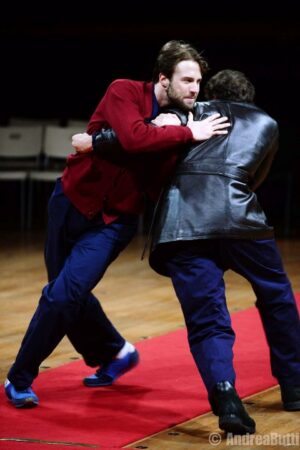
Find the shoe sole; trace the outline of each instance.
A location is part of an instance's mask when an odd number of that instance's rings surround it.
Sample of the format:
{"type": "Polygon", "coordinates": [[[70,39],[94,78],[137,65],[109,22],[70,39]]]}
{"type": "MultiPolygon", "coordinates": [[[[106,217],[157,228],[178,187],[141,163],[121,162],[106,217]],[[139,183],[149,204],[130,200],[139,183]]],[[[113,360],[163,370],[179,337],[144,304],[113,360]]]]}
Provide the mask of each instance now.
{"type": "Polygon", "coordinates": [[[300,401],[294,401],[296,402],[285,403],[283,404],[284,410],[289,411],[299,411],[300,409],[300,401]]]}
{"type": "Polygon", "coordinates": [[[92,387],[90,388],[97,387],[103,387],[110,386],[114,383],[115,379],[112,380],[107,382],[102,382],[100,385],[95,379],[95,383],[93,383],[90,381],[85,379],[84,378],[83,383],[86,387],[92,387]]]}
{"type": "Polygon", "coordinates": [[[220,429],[224,430],[225,432],[239,435],[250,434],[256,433],[255,432],[255,426],[248,426],[244,424],[243,423],[239,417],[235,416],[223,416],[219,421],[219,425],[220,429]]]}
{"type": "Polygon", "coordinates": [[[38,402],[33,400],[34,399],[27,399],[26,401],[18,402],[11,400],[9,401],[17,408],[22,408],[27,409],[32,408],[38,406],[38,402]]]}

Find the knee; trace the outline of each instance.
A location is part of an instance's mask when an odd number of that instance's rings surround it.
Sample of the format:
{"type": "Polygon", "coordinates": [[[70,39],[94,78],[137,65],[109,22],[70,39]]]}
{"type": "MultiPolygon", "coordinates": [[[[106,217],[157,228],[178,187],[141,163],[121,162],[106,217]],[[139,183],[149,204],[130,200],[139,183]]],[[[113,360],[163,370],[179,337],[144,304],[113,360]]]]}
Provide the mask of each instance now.
{"type": "Polygon", "coordinates": [[[71,301],[70,297],[64,292],[63,291],[58,289],[55,285],[55,280],[54,280],[44,287],[42,291],[42,295],[40,301],[41,306],[45,306],[49,309],[57,310],[64,309],[71,301]]]}
{"type": "Polygon", "coordinates": [[[45,302],[50,303],[54,305],[58,304],[58,306],[72,303],[75,304],[82,304],[83,300],[85,300],[90,291],[88,286],[83,283],[73,279],[70,277],[67,279],[63,277],[58,277],[50,282],[45,287],[42,292],[45,302]]]}
{"type": "Polygon", "coordinates": [[[72,321],[77,319],[80,312],[80,305],[72,300],[65,296],[58,296],[57,293],[53,293],[49,285],[47,285],[43,290],[41,298],[39,304],[39,314],[45,316],[48,321],[55,321],[55,323],[61,323],[62,320],[66,324],[71,323],[72,321]]]}

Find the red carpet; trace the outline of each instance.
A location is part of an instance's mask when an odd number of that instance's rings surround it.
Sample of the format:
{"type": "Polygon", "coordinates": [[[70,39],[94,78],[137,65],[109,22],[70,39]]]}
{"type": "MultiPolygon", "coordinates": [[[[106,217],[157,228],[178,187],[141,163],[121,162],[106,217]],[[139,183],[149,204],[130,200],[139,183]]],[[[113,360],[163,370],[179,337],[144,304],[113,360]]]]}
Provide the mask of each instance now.
{"type": "MultiPolygon", "coordinates": [[[[51,446],[52,450],[91,448],[111,449],[118,448],[152,434],[207,412],[209,408],[204,388],[188,349],[185,328],[163,336],[136,343],[141,355],[141,363],[136,369],[122,377],[113,387],[94,389],[84,387],[81,383],[81,379],[92,371],[79,360],[55,369],[51,369],[41,374],[35,382],[34,387],[42,403],[37,409],[19,410],[12,408],[1,391],[0,400],[1,419],[0,430],[0,449],[11,450],[31,450],[50,449],[46,442],[56,444],[51,446]],[[2,438],[19,438],[45,441],[43,443],[30,443],[6,441],[2,438]]],[[[235,347],[235,365],[237,373],[237,388],[242,398],[277,384],[270,372],[268,350],[258,314],[254,307],[232,314],[233,326],[237,336],[235,347]]],[[[300,294],[296,298],[300,306],[300,294]]]]}

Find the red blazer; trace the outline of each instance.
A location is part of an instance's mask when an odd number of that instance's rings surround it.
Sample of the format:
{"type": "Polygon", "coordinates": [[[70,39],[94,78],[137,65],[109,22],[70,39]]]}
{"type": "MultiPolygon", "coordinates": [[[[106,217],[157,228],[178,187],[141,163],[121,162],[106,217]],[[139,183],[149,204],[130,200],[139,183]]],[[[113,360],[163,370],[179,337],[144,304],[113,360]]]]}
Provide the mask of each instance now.
{"type": "Polygon", "coordinates": [[[190,128],[178,126],[156,127],[144,121],[152,115],[154,84],[150,83],[122,79],[112,82],[91,118],[86,131],[90,134],[108,126],[114,129],[122,146],[128,153],[128,160],[119,165],[105,160],[96,152],[71,154],[67,160],[67,164],[62,177],[63,190],[65,194],[75,206],[79,210],[87,217],[91,218],[101,211],[113,212],[137,213],[141,212],[144,205],[145,192],[155,201],[164,182],[172,170],[177,159],[178,151],[181,146],[193,140],[190,128]]]}

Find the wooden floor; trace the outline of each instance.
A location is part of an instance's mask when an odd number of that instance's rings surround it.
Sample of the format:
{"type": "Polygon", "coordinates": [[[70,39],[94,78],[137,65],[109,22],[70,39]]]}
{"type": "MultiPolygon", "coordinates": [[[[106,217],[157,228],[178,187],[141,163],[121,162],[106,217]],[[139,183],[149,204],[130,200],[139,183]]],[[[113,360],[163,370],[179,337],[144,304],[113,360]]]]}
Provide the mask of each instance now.
{"type": "MultiPolygon", "coordinates": [[[[112,321],[127,339],[134,342],[146,337],[158,336],[183,326],[183,317],[169,280],[156,274],[149,268],[147,260],[141,261],[140,257],[144,241],[143,237],[137,237],[124,253],[112,264],[101,283],[95,289],[95,294],[100,298],[105,309],[112,321]]],[[[22,338],[39,298],[41,290],[46,281],[46,275],[43,258],[43,245],[44,237],[42,233],[23,235],[12,233],[2,233],[0,240],[0,302],[1,306],[0,327],[0,382],[4,380],[7,372],[17,352],[22,338]]],[[[208,449],[213,447],[209,441],[210,433],[218,433],[217,418],[210,413],[202,416],[131,445],[129,447],[170,450],[208,449]]],[[[282,411],[280,402],[279,389],[275,387],[245,400],[250,413],[256,421],[259,435],[274,433],[281,435],[288,433],[297,433],[299,445],[300,412],[290,413],[282,411]]],[[[243,309],[253,305],[254,295],[248,283],[236,274],[229,271],[226,275],[228,305],[231,312],[243,309]]],[[[300,240],[278,241],[283,260],[295,292],[300,292],[300,240]]],[[[50,357],[44,362],[42,370],[60,365],[79,356],[65,339],[50,357]]],[[[221,434],[223,441],[216,447],[229,449],[238,447],[226,441],[225,437],[221,434]]],[[[253,444],[239,448],[264,448],[253,444]]],[[[269,445],[268,449],[285,447],[278,445],[269,445]]]]}

